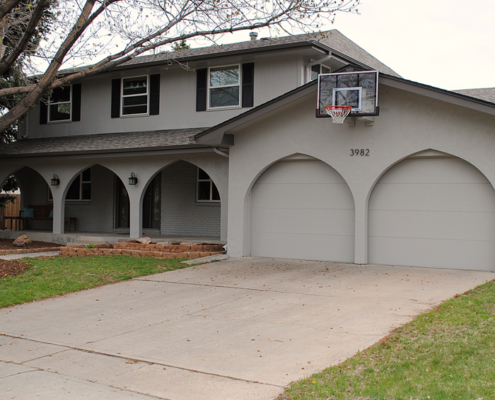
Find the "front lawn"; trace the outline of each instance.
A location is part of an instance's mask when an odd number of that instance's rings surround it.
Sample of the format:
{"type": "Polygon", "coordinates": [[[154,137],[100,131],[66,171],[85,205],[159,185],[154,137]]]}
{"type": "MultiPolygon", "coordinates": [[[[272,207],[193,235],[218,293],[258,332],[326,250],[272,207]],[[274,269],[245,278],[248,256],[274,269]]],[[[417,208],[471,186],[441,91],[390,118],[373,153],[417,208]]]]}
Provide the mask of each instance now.
{"type": "Polygon", "coordinates": [[[292,384],[279,398],[285,400],[308,399],[378,399],[395,400],[426,399],[439,400],[462,399],[486,400],[495,398],[495,282],[490,282],[444,303],[433,311],[418,317],[410,323],[394,331],[388,338],[338,365],[327,369],[306,379],[292,384]]]}
{"type": "Polygon", "coordinates": [[[3,307],[86,289],[133,278],[187,267],[180,259],[171,260],[120,256],[103,256],[99,257],[79,257],[73,258],[57,257],[42,259],[25,258],[19,261],[30,264],[32,266],[21,274],[13,277],[0,277],[0,307],[3,307]]]}

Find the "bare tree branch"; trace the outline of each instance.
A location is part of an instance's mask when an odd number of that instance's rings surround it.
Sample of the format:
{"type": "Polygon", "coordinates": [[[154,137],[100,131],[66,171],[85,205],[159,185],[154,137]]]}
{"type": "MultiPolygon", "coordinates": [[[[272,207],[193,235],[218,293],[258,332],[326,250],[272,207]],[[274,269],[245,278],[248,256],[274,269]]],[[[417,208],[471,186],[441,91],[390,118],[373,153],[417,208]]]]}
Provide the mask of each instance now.
{"type": "Polygon", "coordinates": [[[20,4],[22,0],[3,0],[0,5],[0,20],[2,20],[6,15],[7,14],[12,11],[12,9],[16,7],[20,4]]]}
{"type": "Polygon", "coordinates": [[[51,2],[50,0],[40,0],[36,7],[35,7],[33,11],[29,22],[26,28],[22,37],[17,44],[9,56],[5,59],[0,62],[0,76],[9,68],[13,65],[18,58],[20,54],[27,50],[27,47],[35,33],[39,23],[46,9],[50,6],[51,2]]]}
{"type": "MultiPolygon", "coordinates": [[[[322,25],[332,21],[337,12],[355,12],[361,0],[176,0],[172,1],[158,0],[73,0],[63,4],[53,38],[38,50],[38,55],[46,58],[48,66],[43,74],[39,75],[37,83],[29,86],[0,89],[0,97],[24,95],[23,99],[8,112],[0,116],[0,130],[3,130],[36,105],[41,97],[55,88],[89,76],[109,71],[141,55],[150,53],[186,39],[197,38],[207,38],[211,40],[224,34],[267,27],[275,27],[286,33],[296,29],[300,31],[318,31],[322,25]],[[68,60],[75,62],[80,59],[86,63],[90,57],[98,57],[99,61],[91,65],[76,68],[72,71],[61,69],[68,60]],[[111,51],[111,47],[120,46],[121,50],[111,51]]],[[[39,0],[37,8],[50,0],[39,0]]],[[[0,4],[0,12],[5,5],[13,0],[0,4]]],[[[31,21],[38,17],[33,13],[31,21]]],[[[20,39],[18,47],[23,47],[20,39]]],[[[0,63],[0,73],[4,66],[0,63]]]]}

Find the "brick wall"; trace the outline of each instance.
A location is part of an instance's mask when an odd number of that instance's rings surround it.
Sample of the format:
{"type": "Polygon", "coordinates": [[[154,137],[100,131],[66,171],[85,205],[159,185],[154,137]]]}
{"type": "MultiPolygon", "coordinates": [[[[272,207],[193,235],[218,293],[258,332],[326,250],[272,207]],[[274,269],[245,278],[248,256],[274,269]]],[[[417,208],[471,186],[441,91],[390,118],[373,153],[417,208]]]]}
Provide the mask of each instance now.
{"type": "Polygon", "coordinates": [[[162,171],[161,229],[161,233],[165,235],[174,235],[195,236],[220,237],[220,203],[202,203],[196,202],[196,181],[197,167],[187,162],[179,161],[162,171]]]}
{"type": "Polygon", "coordinates": [[[92,169],[91,196],[91,201],[66,201],[65,212],[66,217],[77,217],[77,230],[83,232],[112,232],[114,227],[114,192],[115,182],[114,173],[107,169],[99,165],[94,165],[92,169]]]}

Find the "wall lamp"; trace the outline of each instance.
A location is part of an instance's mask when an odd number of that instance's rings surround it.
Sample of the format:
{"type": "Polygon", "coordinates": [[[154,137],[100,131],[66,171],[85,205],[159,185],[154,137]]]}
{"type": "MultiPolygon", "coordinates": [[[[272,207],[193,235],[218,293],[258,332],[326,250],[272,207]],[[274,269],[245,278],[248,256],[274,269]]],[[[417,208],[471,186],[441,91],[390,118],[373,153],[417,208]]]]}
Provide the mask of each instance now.
{"type": "Polygon", "coordinates": [[[130,178],[129,176],[129,185],[136,185],[138,181],[138,179],[132,171],[130,178]]]}
{"type": "Polygon", "coordinates": [[[51,186],[59,186],[60,182],[60,180],[56,174],[54,174],[52,179],[51,180],[51,186]]]}

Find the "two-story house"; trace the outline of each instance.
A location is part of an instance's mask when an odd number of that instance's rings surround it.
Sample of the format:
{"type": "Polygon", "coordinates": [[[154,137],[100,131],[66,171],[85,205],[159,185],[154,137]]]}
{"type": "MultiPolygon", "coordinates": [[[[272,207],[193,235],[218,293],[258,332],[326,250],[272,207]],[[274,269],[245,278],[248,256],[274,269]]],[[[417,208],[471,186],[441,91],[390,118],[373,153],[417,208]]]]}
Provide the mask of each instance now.
{"type": "Polygon", "coordinates": [[[495,166],[490,153],[495,146],[493,90],[452,92],[406,80],[334,29],[324,37],[311,35],[258,39],[255,34],[246,42],[140,57],[108,73],[87,78],[55,90],[49,99],[29,113],[15,143],[0,147],[0,181],[14,173],[20,185],[25,213],[32,206],[54,207],[48,219],[28,222],[30,230],[52,230],[52,240],[67,241],[66,231],[77,221],[77,231],[98,234],[126,233],[121,237],[139,238],[144,233],[162,237],[216,239],[227,243],[230,256],[258,256],[471,269],[495,269],[495,166]],[[351,81],[364,71],[378,71],[374,94],[375,113],[350,115],[344,124],[335,124],[322,113],[318,76],[325,73],[342,83],[333,88],[333,96],[358,96],[352,112],[363,106],[370,92],[367,82],[351,81]]]}

